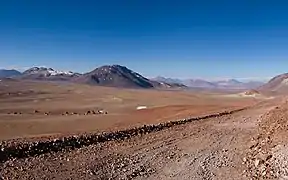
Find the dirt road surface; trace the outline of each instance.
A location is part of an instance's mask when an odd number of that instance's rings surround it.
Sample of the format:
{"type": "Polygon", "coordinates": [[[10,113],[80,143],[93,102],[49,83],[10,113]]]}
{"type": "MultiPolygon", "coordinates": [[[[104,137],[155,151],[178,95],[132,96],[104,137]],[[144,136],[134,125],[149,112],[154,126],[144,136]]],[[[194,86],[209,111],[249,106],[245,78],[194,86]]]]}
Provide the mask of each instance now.
{"type": "MultiPolygon", "coordinates": [[[[255,153],[251,152],[255,146],[254,139],[264,132],[261,126],[269,113],[273,113],[277,108],[278,100],[260,103],[243,111],[215,118],[210,118],[172,127],[161,131],[134,137],[121,141],[112,141],[96,144],[66,152],[61,152],[45,154],[35,157],[31,157],[20,159],[9,160],[1,164],[1,174],[3,179],[93,179],[97,180],[114,179],[149,179],[153,180],[166,179],[228,179],[260,179],[266,177],[256,173],[258,164],[265,164],[254,157],[255,153]]],[[[276,176],[266,176],[271,179],[278,177],[276,176]]],[[[281,112],[286,112],[285,109],[281,112]]]]}

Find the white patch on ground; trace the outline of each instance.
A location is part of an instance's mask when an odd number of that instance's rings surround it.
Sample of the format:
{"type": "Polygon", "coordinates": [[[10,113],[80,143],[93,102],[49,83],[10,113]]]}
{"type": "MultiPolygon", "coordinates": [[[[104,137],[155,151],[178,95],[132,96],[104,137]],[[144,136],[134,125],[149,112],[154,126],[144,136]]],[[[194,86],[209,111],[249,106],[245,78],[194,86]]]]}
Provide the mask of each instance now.
{"type": "Polygon", "coordinates": [[[122,102],[123,100],[122,99],[117,97],[113,97],[113,100],[116,101],[122,102]]]}
{"type": "Polygon", "coordinates": [[[143,109],[147,109],[147,106],[139,106],[135,109],[139,110],[143,109]]]}
{"type": "Polygon", "coordinates": [[[100,98],[101,101],[104,102],[115,102],[115,103],[119,102],[123,102],[123,99],[118,97],[111,96],[107,96],[107,97],[100,98]]]}

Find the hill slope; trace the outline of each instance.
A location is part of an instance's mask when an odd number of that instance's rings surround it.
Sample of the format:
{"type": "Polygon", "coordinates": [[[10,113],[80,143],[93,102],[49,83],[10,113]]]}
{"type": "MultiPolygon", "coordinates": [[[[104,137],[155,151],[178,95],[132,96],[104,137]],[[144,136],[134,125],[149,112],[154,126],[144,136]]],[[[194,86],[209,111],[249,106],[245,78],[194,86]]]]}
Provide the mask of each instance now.
{"type": "Polygon", "coordinates": [[[258,90],[263,91],[271,91],[282,92],[286,92],[284,91],[288,92],[288,73],[283,73],[285,74],[281,74],[276,76],[269,81],[265,84],[259,87],[258,90]]]}
{"type": "Polygon", "coordinates": [[[18,76],[22,75],[20,74],[22,73],[16,70],[12,70],[0,69],[0,78],[5,78],[18,76]]]}
{"type": "Polygon", "coordinates": [[[116,65],[108,66],[110,65],[106,65],[98,68],[77,78],[74,79],[75,82],[81,83],[85,83],[93,85],[108,86],[116,87],[133,88],[152,88],[158,85],[159,83],[155,81],[152,81],[133,71],[124,66],[116,65]]]}

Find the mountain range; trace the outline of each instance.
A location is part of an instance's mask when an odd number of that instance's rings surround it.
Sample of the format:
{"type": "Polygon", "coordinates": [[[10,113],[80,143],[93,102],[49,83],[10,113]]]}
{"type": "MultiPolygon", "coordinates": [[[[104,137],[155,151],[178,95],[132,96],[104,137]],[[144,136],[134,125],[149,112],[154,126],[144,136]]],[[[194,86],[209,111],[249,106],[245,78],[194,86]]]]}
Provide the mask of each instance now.
{"type": "Polygon", "coordinates": [[[14,70],[0,70],[0,78],[8,78],[6,77],[21,79],[37,80],[46,81],[67,81],[76,83],[80,83],[94,85],[115,87],[130,88],[138,88],[183,89],[195,88],[206,89],[231,89],[235,90],[256,89],[259,87],[260,90],[267,89],[273,90],[278,89],[281,84],[288,84],[288,73],[286,74],[280,75],[272,79],[266,84],[257,81],[243,82],[233,79],[224,80],[218,81],[209,81],[202,79],[179,79],[167,78],[159,76],[158,77],[149,79],[136,72],[133,71],[124,66],[118,65],[106,65],[97,68],[90,72],[82,74],[69,71],[60,71],[45,67],[33,67],[27,70],[22,73],[18,71],[14,70]]]}
{"type": "Polygon", "coordinates": [[[218,81],[209,81],[201,79],[187,79],[183,80],[177,79],[167,78],[159,76],[153,79],[157,81],[168,82],[175,82],[183,84],[187,86],[188,87],[200,88],[211,89],[240,89],[238,90],[245,89],[251,89],[256,88],[264,84],[264,82],[252,81],[247,82],[243,82],[233,79],[224,80],[218,81]]]}
{"type": "Polygon", "coordinates": [[[0,78],[15,78],[20,80],[24,80],[57,81],[66,81],[85,84],[94,85],[105,86],[127,88],[140,88],[171,89],[187,88],[185,85],[177,83],[172,83],[160,82],[148,79],[124,66],[116,65],[106,65],[97,68],[90,72],[82,74],[69,71],[61,71],[55,70],[51,68],[41,67],[33,67],[27,70],[22,73],[18,71],[14,70],[0,70],[0,78]]]}

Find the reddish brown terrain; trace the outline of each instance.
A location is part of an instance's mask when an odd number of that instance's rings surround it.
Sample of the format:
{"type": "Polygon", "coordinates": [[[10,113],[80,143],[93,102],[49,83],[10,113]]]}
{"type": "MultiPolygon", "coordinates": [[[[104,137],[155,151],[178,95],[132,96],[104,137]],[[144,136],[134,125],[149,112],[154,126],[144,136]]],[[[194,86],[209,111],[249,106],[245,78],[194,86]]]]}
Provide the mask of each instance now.
{"type": "Polygon", "coordinates": [[[0,156],[0,179],[170,179],[278,179],[287,177],[286,143],[285,132],[288,107],[286,97],[264,98],[227,96],[222,93],[186,91],[142,90],[124,89],[63,83],[39,82],[12,80],[2,80],[0,84],[0,138],[2,138],[0,156]],[[137,111],[138,106],[147,107],[137,111]]]}
{"type": "Polygon", "coordinates": [[[163,122],[193,116],[197,116],[235,108],[242,107],[254,101],[251,99],[236,100],[228,98],[224,101],[211,94],[205,93],[197,93],[186,91],[168,91],[146,90],[120,89],[105,87],[83,85],[42,82],[10,80],[0,82],[1,97],[0,104],[0,139],[6,139],[20,137],[25,137],[59,133],[67,134],[76,132],[113,130],[146,124],[163,122]],[[147,109],[135,110],[139,106],[147,106],[147,109]]]}

